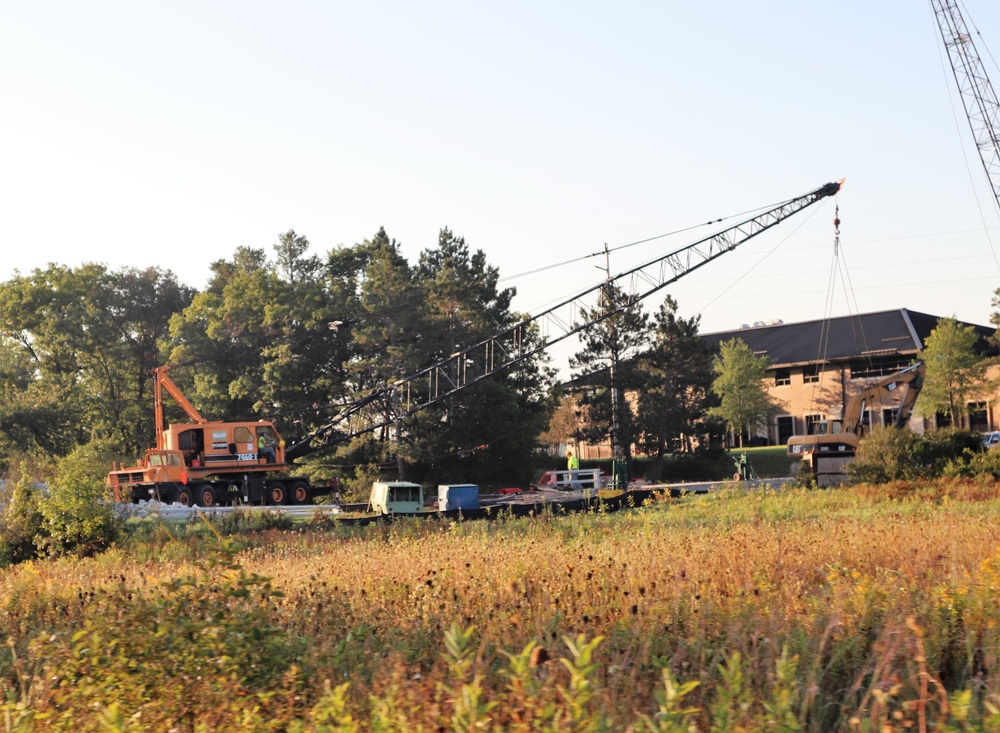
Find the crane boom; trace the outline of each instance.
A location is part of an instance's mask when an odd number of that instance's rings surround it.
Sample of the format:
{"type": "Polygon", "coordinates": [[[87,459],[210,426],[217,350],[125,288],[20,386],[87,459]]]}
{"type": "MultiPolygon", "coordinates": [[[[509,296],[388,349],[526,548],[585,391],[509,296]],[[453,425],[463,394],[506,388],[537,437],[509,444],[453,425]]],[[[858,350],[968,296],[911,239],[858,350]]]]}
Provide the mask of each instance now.
{"type": "Polygon", "coordinates": [[[165,449],[164,430],[164,408],[162,391],[166,390],[194,423],[203,424],[207,422],[204,418],[170,378],[166,373],[175,367],[167,365],[154,368],[154,402],[156,429],[156,447],[160,450],[165,449]]]}
{"type": "Polygon", "coordinates": [[[954,0],[931,0],[932,6],[975,143],[990,184],[994,198],[1000,209],[1000,104],[957,4],[954,0]]]}
{"type": "Polygon", "coordinates": [[[843,184],[835,181],[783,203],[710,236],[614,276],[488,338],[462,349],[415,373],[379,388],[347,405],[329,422],[286,449],[286,460],[293,460],[318,450],[344,442],[357,435],[383,428],[409,416],[524,360],[631,307],[670,284],[819,201],[836,194],[843,184]],[[596,308],[591,304],[610,283],[614,283],[626,294],[615,308],[596,308]],[[343,433],[337,427],[365,410],[368,418],[363,429],[343,433]],[[597,314],[587,320],[579,320],[584,311],[597,314]]]}

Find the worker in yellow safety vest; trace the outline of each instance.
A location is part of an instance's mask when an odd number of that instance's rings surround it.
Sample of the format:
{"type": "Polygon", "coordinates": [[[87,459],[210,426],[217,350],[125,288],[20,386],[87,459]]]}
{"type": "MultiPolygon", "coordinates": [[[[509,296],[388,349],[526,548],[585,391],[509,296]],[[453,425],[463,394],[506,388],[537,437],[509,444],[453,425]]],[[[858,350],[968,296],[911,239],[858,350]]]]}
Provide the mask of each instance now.
{"type": "Polygon", "coordinates": [[[566,455],[567,457],[567,469],[571,471],[579,470],[579,461],[578,457],[574,455],[571,451],[567,451],[566,455]]]}
{"type": "Polygon", "coordinates": [[[580,484],[578,480],[577,472],[579,469],[579,458],[570,451],[566,452],[567,459],[568,479],[570,487],[575,488],[580,488],[580,484]]]}
{"type": "Polygon", "coordinates": [[[264,457],[267,463],[276,463],[276,452],[273,446],[267,441],[263,432],[259,432],[257,444],[258,444],[258,457],[264,457]]]}

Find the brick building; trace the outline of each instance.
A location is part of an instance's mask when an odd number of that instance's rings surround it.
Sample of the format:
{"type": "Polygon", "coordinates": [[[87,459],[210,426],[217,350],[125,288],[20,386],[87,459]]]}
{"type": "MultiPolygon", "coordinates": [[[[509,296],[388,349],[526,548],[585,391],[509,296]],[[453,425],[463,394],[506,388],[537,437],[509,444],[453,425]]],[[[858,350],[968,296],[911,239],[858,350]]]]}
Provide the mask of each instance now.
{"type": "MultiPolygon", "coordinates": [[[[861,389],[880,377],[890,375],[911,364],[941,317],[904,309],[798,323],[775,321],[744,326],[730,331],[702,334],[702,338],[713,347],[735,338],[742,339],[755,354],[767,356],[773,362],[768,377],[769,393],[782,408],[772,417],[767,430],[748,437],[752,445],[781,445],[792,435],[807,434],[809,423],[842,417],[847,402],[861,389]]],[[[1000,430],[1000,400],[997,395],[985,396],[967,405],[967,426],[982,432],[1000,430]]],[[[865,412],[864,421],[867,426],[891,424],[899,401],[873,406],[865,412]]],[[[949,424],[947,415],[923,416],[913,414],[909,422],[910,428],[919,433],[949,424]]],[[[581,459],[611,457],[611,447],[608,443],[597,445],[579,443],[574,446],[581,459]]],[[[979,347],[984,353],[997,354],[989,342],[994,328],[961,322],[963,326],[972,325],[981,336],[979,347]]],[[[578,379],[566,386],[570,389],[586,388],[586,384],[578,379]]]]}
{"type": "MultiPolygon", "coordinates": [[[[742,339],[755,354],[767,356],[773,365],[769,373],[769,392],[782,407],[772,419],[766,435],[754,436],[760,444],[785,444],[789,436],[807,433],[809,422],[840,418],[849,399],[874,379],[892,374],[909,365],[921,350],[940,317],[904,309],[799,323],[770,322],[744,326],[735,330],[702,335],[712,347],[734,338],[742,339]]],[[[995,430],[997,424],[996,397],[984,398],[967,404],[968,426],[981,431],[995,430]]],[[[873,406],[865,412],[864,421],[868,426],[891,424],[899,402],[873,406]]],[[[909,427],[918,432],[947,425],[948,417],[943,415],[931,417],[912,415],[909,427]]],[[[992,353],[988,340],[995,329],[962,322],[963,326],[973,325],[982,338],[979,343],[982,351],[992,353]]]]}

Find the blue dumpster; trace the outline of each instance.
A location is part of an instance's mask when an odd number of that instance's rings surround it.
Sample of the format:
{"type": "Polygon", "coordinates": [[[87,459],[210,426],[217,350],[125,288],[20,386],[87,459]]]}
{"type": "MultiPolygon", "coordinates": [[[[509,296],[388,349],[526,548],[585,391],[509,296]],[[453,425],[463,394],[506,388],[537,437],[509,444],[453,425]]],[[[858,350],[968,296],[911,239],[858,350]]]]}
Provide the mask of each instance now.
{"type": "Polygon", "coordinates": [[[479,486],[471,484],[438,485],[438,507],[440,511],[459,509],[479,509],[479,486]]]}

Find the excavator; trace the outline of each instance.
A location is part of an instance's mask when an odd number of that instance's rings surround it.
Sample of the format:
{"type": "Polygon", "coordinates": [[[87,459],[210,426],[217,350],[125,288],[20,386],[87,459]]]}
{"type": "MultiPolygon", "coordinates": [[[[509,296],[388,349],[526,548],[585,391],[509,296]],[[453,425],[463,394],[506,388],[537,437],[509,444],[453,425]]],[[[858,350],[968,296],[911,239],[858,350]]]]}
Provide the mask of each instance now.
{"type": "Polygon", "coordinates": [[[315,492],[308,479],[274,475],[287,471],[284,441],[271,422],[264,420],[253,421],[215,422],[206,420],[191,403],[168,375],[173,366],[167,365],[154,369],[154,402],[156,426],[156,447],[146,451],[143,459],[134,467],[118,467],[109,473],[107,481],[119,501],[136,501],[146,499],[206,507],[235,503],[280,505],[288,503],[306,504],[315,492]],[[184,411],[191,422],[164,426],[164,390],[184,411]]]}
{"type": "Polygon", "coordinates": [[[872,404],[895,405],[898,398],[898,406],[893,423],[893,427],[905,427],[912,413],[915,403],[923,384],[926,369],[922,361],[912,365],[872,383],[853,396],[847,404],[842,419],[821,421],[810,426],[810,434],[790,437],[787,445],[789,455],[801,458],[800,472],[807,471],[813,476],[819,486],[827,487],[838,485],[846,479],[845,467],[855,456],[864,428],[863,417],[872,404]]]}

